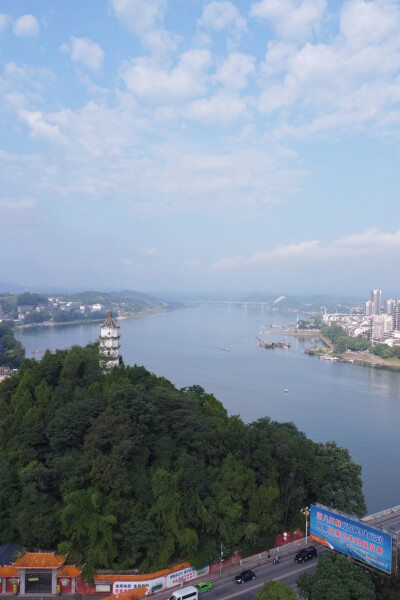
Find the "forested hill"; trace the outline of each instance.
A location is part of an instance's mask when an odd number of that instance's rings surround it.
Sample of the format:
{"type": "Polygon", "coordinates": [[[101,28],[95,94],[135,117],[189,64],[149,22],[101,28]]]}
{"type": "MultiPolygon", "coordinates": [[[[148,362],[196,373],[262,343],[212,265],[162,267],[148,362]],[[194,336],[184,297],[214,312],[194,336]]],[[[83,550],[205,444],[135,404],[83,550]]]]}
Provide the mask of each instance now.
{"type": "Polygon", "coordinates": [[[0,383],[0,544],[17,540],[30,550],[38,548],[68,552],[71,563],[86,564],[88,574],[95,568],[138,568],[143,571],[160,568],[186,558],[199,567],[219,558],[220,543],[224,544],[226,556],[239,547],[244,553],[269,548],[276,534],[304,524],[299,510],[315,500],[361,516],[365,511],[360,478],[360,468],[352,462],[347,451],[331,443],[321,445],[308,440],[293,424],[272,422],[268,417],[247,425],[237,416],[229,416],[220,402],[197,386],[179,391],[167,380],[152,375],[144,367],[118,367],[105,377],[99,370],[97,345],[44,354],[42,361],[25,360],[18,374],[0,383]]]}

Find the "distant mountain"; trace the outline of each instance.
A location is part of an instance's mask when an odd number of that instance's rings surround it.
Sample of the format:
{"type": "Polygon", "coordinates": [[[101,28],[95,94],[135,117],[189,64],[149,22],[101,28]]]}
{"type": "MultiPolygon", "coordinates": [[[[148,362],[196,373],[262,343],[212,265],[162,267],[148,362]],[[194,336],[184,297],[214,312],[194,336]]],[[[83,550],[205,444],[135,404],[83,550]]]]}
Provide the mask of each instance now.
{"type": "Polygon", "coordinates": [[[110,296],[120,298],[122,299],[127,298],[131,299],[134,298],[148,300],[154,303],[160,303],[162,300],[154,295],[142,292],[131,290],[123,290],[119,291],[114,291],[110,292],[110,296]]]}
{"type": "Polygon", "coordinates": [[[28,291],[28,288],[17,284],[13,284],[4,282],[0,282],[0,293],[3,294],[15,294],[20,293],[26,291],[28,291]]]}
{"type": "Polygon", "coordinates": [[[61,288],[56,288],[48,286],[24,286],[19,284],[3,282],[0,282],[0,294],[17,294],[27,292],[44,294],[49,295],[61,294],[62,292],[61,288]]]}

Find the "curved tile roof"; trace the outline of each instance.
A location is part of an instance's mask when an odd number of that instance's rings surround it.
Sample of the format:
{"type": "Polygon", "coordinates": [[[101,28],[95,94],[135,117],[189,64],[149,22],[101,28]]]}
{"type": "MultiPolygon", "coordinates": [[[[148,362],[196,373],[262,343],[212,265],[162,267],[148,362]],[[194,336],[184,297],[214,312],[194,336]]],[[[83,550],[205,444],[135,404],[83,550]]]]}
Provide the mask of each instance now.
{"type": "Polygon", "coordinates": [[[64,565],[57,573],[57,577],[79,577],[83,570],[74,565],[64,565]]]}
{"type": "Polygon", "coordinates": [[[13,566],[17,568],[58,568],[64,565],[67,555],[58,555],[54,553],[32,552],[28,552],[16,560],[13,566]]]}
{"type": "Polygon", "coordinates": [[[18,577],[18,572],[16,568],[12,565],[8,565],[6,566],[0,566],[0,577],[18,577]]]}

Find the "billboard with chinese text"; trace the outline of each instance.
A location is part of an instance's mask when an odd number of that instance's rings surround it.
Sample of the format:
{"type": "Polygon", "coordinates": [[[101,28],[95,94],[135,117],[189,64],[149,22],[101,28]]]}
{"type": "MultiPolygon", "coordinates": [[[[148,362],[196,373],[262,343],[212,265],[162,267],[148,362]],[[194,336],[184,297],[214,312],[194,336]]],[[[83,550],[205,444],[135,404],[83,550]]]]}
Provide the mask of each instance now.
{"type": "Polygon", "coordinates": [[[388,532],[364,523],[364,522],[320,505],[310,505],[310,538],[332,549],[345,554],[365,563],[370,566],[388,573],[392,573],[392,535],[388,532]]]}

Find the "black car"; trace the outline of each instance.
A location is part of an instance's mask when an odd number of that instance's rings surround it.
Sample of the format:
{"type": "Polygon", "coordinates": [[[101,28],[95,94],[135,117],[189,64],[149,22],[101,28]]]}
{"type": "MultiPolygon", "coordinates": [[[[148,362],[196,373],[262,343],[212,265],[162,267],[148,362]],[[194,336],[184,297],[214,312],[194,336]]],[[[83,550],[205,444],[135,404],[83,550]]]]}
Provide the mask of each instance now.
{"type": "Polygon", "coordinates": [[[301,563],[311,559],[317,556],[317,552],[315,547],[308,547],[310,548],[305,548],[298,552],[295,557],[295,562],[301,563]]]}
{"type": "Polygon", "coordinates": [[[240,584],[254,579],[256,575],[255,574],[252,570],[246,570],[241,573],[235,576],[234,581],[235,583],[239,583],[240,584]]]}

